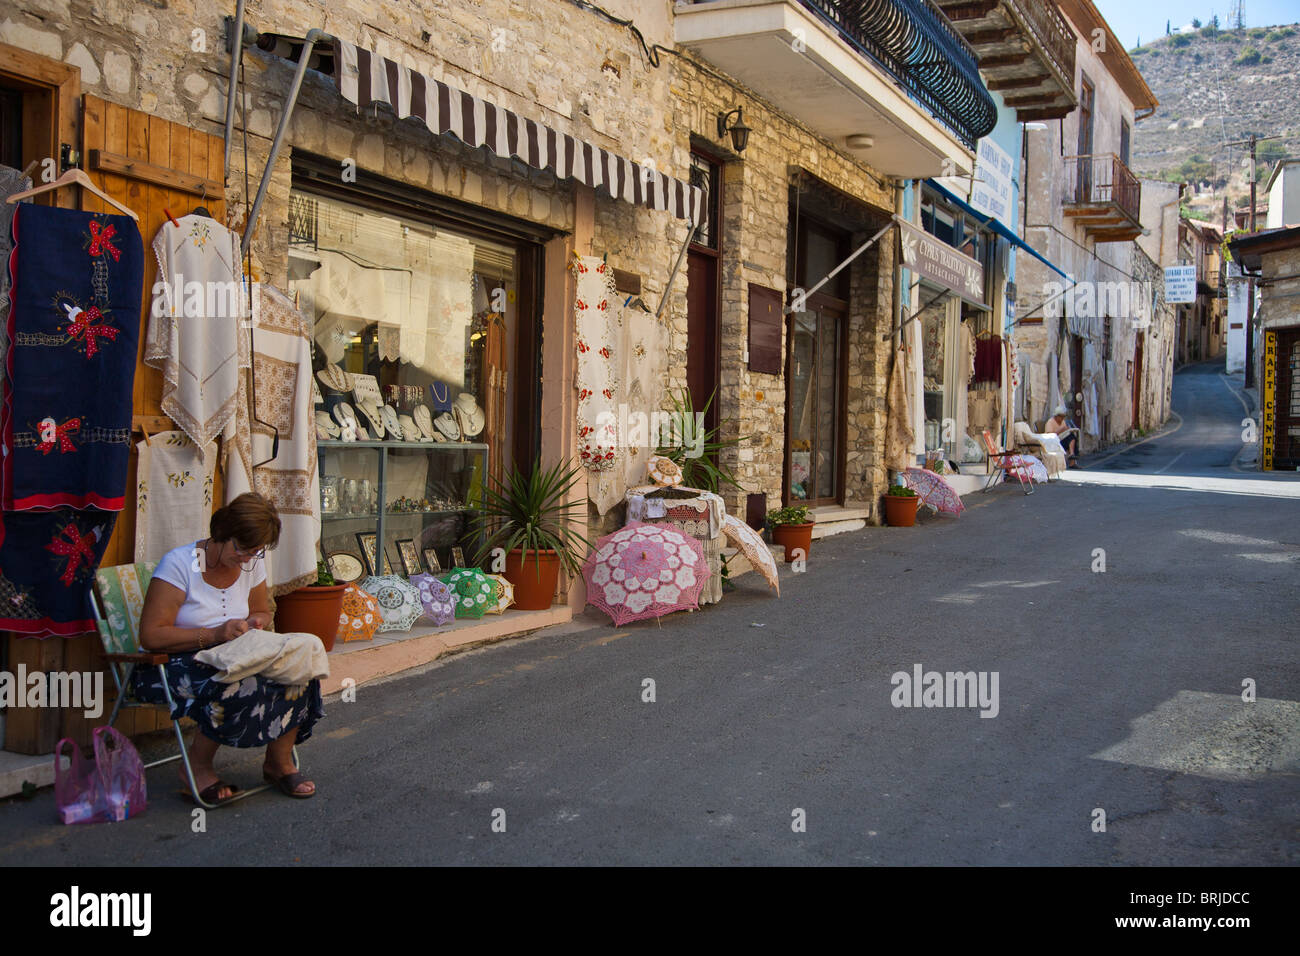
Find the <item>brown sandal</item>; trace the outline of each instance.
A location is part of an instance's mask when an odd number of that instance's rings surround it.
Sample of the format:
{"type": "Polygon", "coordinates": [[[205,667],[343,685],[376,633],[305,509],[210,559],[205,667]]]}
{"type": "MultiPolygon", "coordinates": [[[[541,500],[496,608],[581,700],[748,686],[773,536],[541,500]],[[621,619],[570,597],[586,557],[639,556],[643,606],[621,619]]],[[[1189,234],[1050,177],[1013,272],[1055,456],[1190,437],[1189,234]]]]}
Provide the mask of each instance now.
{"type": "Polygon", "coordinates": [[[307,793],[301,793],[296,790],[297,786],[302,783],[312,783],[302,773],[297,771],[283,775],[277,778],[269,772],[264,770],[264,780],[288,796],[298,799],[306,799],[315,795],[315,789],[307,793]]]}

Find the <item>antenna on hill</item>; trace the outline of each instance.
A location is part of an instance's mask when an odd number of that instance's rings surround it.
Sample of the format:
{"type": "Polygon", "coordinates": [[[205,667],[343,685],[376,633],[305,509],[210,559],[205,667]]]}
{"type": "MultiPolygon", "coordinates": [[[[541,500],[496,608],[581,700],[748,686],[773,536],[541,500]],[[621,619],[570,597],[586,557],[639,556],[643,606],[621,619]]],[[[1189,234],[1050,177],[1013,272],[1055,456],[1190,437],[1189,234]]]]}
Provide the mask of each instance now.
{"type": "Polygon", "coordinates": [[[1239,30],[1244,29],[1245,22],[1244,19],[1244,0],[1232,0],[1231,21],[1234,29],[1239,30]]]}

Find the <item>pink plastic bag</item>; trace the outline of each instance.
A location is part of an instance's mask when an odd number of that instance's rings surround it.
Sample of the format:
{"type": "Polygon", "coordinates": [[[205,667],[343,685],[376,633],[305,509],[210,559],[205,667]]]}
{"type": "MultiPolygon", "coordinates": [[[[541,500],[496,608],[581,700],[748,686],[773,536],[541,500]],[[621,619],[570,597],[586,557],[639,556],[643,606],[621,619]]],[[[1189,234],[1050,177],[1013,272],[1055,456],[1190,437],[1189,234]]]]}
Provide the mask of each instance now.
{"type": "Polygon", "coordinates": [[[121,821],[143,812],[148,805],[144,768],[138,753],[127,737],[111,727],[99,727],[93,733],[94,765],[87,766],[74,742],[68,738],[61,739],[55,751],[55,789],[56,805],[61,819],[65,824],[121,821]],[[59,758],[66,743],[71,746],[70,766],[64,770],[59,758]]]}

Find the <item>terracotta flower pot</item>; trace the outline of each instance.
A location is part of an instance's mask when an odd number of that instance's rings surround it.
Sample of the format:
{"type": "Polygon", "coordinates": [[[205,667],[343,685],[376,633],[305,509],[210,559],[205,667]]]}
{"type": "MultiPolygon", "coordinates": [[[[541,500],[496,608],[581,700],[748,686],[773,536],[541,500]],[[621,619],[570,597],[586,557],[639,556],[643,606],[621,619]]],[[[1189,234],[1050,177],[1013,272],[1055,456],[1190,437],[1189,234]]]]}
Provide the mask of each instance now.
{"type": "Polygon", "coordinates": [[[514,607],[521,610],[545,610],[551,608],[558,586],[560,563],[559,554],[553,550],[531,550],[526,553],[518,549],[507,553],[506,566],[503,575],[514,587],[515,602],[514,607]],[[540,556],[540,573],[537,565],[540,556]]]}
{"type": "Polygon", "coordinates": [[[314,634],[320,638],[327,652],[333,648],[338,632],[344,592],[347,584],[327,586],[308,586],[283,595],[276,599],[275,626],[278,633],[303,632],[314,634]]]}
{"type": "Polygon", "coordinates": [[[785,560],[788,564],[796,559],[795,551],[801,548],[805,559],[809,556],[811,547],[811,538],[814,521],[798,524],[781,524],[772,526],[772,537],[774,543],[784,547],[785,555],[785,560]]]}
{"type": "Polygon", "coordinates": [[[886,521],[889,526],[900,527],[910,527],[914,525],[920,500],[918,496],[902,496],[884,495],[886,521]]]}

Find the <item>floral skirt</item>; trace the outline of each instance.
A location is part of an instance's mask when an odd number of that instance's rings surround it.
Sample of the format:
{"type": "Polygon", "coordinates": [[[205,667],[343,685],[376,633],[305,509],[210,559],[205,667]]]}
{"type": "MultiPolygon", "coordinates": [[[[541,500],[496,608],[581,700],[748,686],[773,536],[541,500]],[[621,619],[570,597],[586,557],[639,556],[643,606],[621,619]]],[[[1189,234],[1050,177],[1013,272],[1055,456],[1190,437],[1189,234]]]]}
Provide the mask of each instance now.
{"type": "MultiPolygon", "coordinates": [[[[319,679],[301,687],[292,687],[254,676],[235,683],[224,683],[215,679],[216,669],[197,661],[192,652],[171,656],[164,668],[175,706],[170,713],[173,719],[187,717],[195,721],[203,735],[221,744],[236,747],[263,747],[293,728],[297,729],[297,744],[310,738],[313,726],[324,714],[319,679]]],[[[136,668],[132,676],[133,694],[140,700],[163,705],[167,703],[158,667],[136,668]]]]}

